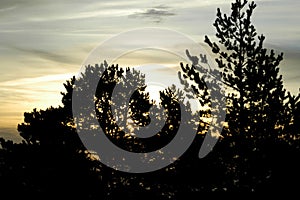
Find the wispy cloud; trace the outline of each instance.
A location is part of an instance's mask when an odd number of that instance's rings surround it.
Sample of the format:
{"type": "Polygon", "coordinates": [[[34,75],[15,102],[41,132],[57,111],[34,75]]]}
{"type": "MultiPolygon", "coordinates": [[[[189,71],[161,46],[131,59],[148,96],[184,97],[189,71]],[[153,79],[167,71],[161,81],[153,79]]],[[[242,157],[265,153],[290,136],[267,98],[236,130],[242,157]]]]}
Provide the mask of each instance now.
{"type": "Polygon", "coordinates": [[[3,12],[5,12],[13,10],[17,7],[15,6],[9,6],[11,7],[1,8],[0,9],[0,13],[3,12]]]}
{"type": "Polygon", "coordinates": [[[155,7],[149,8],[148,9],[133,13],[133,14],[128,15],[129,18],[136,18],[147,19],[151,21],[156,23],[160,23],[164,18],[176,15],[175,12],[173,12],[171,7],[163,5],[160,5],[155,7]]]}
{"type": "Polygon", "coordinates": [[[65,74],[47,75],[38,77],[30,78],[26,78],[10,81],[0,82],[0,86],[17,86],[31,84],[38,84],[44,82],[56,81],[60,80],[62,81],[66,80],[74,75],[75,74],[69,73],[67,73],[65,74]]]}
{"type": "Polygon", "coordinates": [[[5,112],[9,113],[17,111],[21,112],[25,110],[22,109],[31,109],[35,107],[45,108],[52,105],[54,106],[59,104],[61,99],[60,94],[61,91],[64,91],[63,83],[71,78],[75,74],[69,73],[65,73],[63,74],[49,75],[41,76],[30,78],[22,78],[14,80],[8,81],[4,81],[0,82],[0,107],[1,113],[5,112]]]}
{"type": "Polygon", "coordinates": [[[29,18],[29,21],[37,22],[41,22],[54,21],[56,22],[60,20],[78,20],[91,18],[108,17],[114,16],[115,17],[126,16],[136,10],[138,9],[128,9],[124,10],[120,9],[108,9],[106,10],[100,10],[86,11],[82,11],[74,14],[74,13],[65,14],[65,15],[46,17],[48,16],[40,17],[33,17],[29,18]]]}
{"type": "Polygon", "coordinates": [[[40,57],[41,58],[49,61],[53,61],[59,63],[77,64],[81,62],[82,61],[75,58],[77,57],[71,57],[67,55],[64,55],[61,51],[60,53],[56,53],[40,49],[36,48],[28,48],[30,47],[24,48],[16,46],[11,46],[11,48],[16,49],[14,50],[20,51],[24,54],[30,54],[30,56],[40,57]]]}

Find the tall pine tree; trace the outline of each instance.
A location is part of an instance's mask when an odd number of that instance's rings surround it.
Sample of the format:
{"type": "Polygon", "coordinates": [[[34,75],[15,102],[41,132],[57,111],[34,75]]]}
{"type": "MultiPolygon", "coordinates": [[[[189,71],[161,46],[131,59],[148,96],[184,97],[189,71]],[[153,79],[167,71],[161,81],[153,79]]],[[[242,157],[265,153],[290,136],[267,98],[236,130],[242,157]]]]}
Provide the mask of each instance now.
{"type": "Polygon", "coordinates": [[[251,18],[256,5],[254,2],[248,3],[247,0],[238,0],[232,4],[230,17],[221,13],[220,9],[217,10],[217,17],[213,25],[217,30],[216,36],[219,40],[219,44],[212,42],[206,35],[205,41],[211,48],[213,53],[217,56],[216,61],[222,72],[224,82],[234,91],[228,97],[229,128],[231,133],[244,134],[248,133],[251,138],[251,133],[260,134],[260,137],[267,137],[271,134],[280,133],[279,129],[287,122],[282,119],[286,119],[284,103],[288,96],[283,86],[282,75],[279,74],[279,65],[283,58],[283,53],[276,55],[274,50],[269,50],[264,47],[265,35],[258,36],[256,29],[252,23],[251,18]]]}
{"type": "MultiPolygon", "coordinates": [[[[222,134],[225,138],[217,146],[217,150],[223,149],[223,152],[215,158],[223,165],[227,167],[226,175],[228,179],[223,186],[230,190],[245,190],[247,191],[270,188],[274,186],[278,187],[280,182],[283,182],[282,170],[287,168],[282,163],[293,162],[293,155],[299,155],[290,153],[290,148],[288,145],[297,143],[297,134],[295,129],[298,118],[297,110],[299,103],[299,98],[289,94],[284,87],[283,83],[283,79],[279,72],[279,65],[283,58],[283,53],[276,54],[274,50],[265,48],[264,43],[265,39],[265,35],[258,35],[256,29],[252,23],[252,16],[257,4],[244,0],[236,0],[231,6],[231,12],[229,16],[222,13],[220,9],[217,9],[217,16],[214,25],[218,42],[213,42],[205,35],[205,41],[210,47],[216,59],[215,60],[222,76],[222,80],[227,89],[227,116],[226,120],[229,124],[225,128],[222,134]]],[[[200,55],[200,58],[187,54],[194,65],[191,67],[182,67],[183,74],[183,79],[194,81],[194,85],[198,86],[197,90],[206,91],[199,75],[204,55],[200,55]]]]}

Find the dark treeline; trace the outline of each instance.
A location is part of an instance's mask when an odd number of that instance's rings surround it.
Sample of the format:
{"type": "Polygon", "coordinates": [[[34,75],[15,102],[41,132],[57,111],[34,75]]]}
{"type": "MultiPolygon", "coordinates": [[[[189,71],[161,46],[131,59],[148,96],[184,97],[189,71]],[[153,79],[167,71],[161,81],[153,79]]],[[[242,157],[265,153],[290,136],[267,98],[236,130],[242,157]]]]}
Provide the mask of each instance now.
{"type": "MultiPolygon", "coordinates": [[[[210,116],[212,106],[210,95],[220,89],[219,87],[207,88],[203,78],[204,69],[202,66],[207,63],[206,55],[194,56],[187,53],[192,65],[181,63],[180,80],[185,86],[186,91],[192,91],[207,109],[193,114],[189,108],[188,112],[193,121],[187,123],[195,123],[199,125],[198,132],[191,146],[177,161],[162,169],[147,173],[124,173],[108,167],[97,160],[94,154],[86,149],[78,135],[77,130],[93,127],[75,127],[72,109],[72,95],[75,89],[84,91],[90,87],[90,80],[96,78],[100,80],[96,90],[94,106],[97,115],[82,116],[82,120],[87,123],[96,117],[100,126],[111,142],[128,151],[137,152],[149,152],[163,147],[173,139],[181,123],[180,106],[184,101],[183,93],[173,86],[161,92],[161,101],[159,105],[149,99],[149,94],[145,92],[145,76],[135,69],[124,69],[115,65],[109,66],[105,63],[88,66],[78,81],[73,77],[64,84],[66,91],[62,92],[62,106],[24,113],[24,122],[18,125],[19,134],[24,140],[20,143],[0,139],[0,193],[1,199],[17,197],[58,198],[107,199],[176,199],[191,198],[194,194],[217,191],[283,193],[297,192],[300,175],[300,165],[297,160],[300,156],[300,102],[300,96],[291,95],[284,87],[282,77],[279,72],[279,66],[284,54],[278,54],[264,47],[265,36],[258,35],[250,19],[256,6],[256,3],[238,0],[231,5],[231,15],[224,14],[218,9],[214,25],[218,42],[214,42],[206,36],[205,41],[216,56],[217,70],[209,69],[211,74],[221,73],[223,85],[229,89],[226,95],[226,122],[218,142],[211,153],[202,159],[198,158],[199,150],[210,124],[202,119],[210,116]],[[132,123],[143,127],[151,123],[158,123],[160,121],[149,117],[155,113],[157,118],[165,118],[166,122],[155,136],[147,138],[139,138],[129,134],[126,129],[118,124],[114,116],[121,118],[123,122],[130,118],[132,123]],[[139,86],[132,96],[129,103],[123,105],[130,115],[125,115],[117,109],[113,111],[111,99],[112,92],[118,83],[124,89],[119,91],[118,102],[127,102],[123,99],[128,84],[139,86]],[[85,88],[74,87],[76,83],[81,83],[85,88]]],[[[218,107],[218,101],[213,104],[218,107]]]]}

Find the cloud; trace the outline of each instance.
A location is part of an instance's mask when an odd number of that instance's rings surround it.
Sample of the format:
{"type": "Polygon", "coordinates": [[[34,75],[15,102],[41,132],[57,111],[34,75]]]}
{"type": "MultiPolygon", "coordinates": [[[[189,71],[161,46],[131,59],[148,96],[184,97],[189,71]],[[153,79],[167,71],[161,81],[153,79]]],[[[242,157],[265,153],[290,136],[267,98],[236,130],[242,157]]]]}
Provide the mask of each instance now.
{"type": "Polygon", "coordinates": [[[17,6],[9,6],[11,7],[1,8],[0,9],[0,14],[2,12],[6,12],[14,10],[16,7],[17,6]]]}
{"type": "Polygon", "coordinates": [[[173,12],[172,12],[170,7],[163,5],[159,5],[145,10],[144,11],[136,12],[133,14],[127,16],[130,18],[136,18],[147,19],[151,21],[156,23],[160,23],[163,19],[163,18],[172,16],[177,15],[173,12]]]}
{"type": "Polygon", "coordinates": [[[63,80],[61,81],[68,79],[74,75],[73,73],[67,73],[63,74],[47,75],[38,77],[30,78],[24,78],[11,81],[0,82],[0,86],[16,86],[28,84],[38,84],[43,82],[47,82],[54,81],[63,80]]]}
{"type": "Polygon", "coordinates": [[[59,63],[67,64],[65,63],[72,64],[77,64],[81,62],[82,61],[75,58],[77,57],[73,57],[65,55],[61,53],[55,53],[39,49],[31,48],[27,47],[27,48],[20,47],[9,45],[8,46],[13,49],[29,55],[41,58],[45,60],[52,61],[59,63]]]}

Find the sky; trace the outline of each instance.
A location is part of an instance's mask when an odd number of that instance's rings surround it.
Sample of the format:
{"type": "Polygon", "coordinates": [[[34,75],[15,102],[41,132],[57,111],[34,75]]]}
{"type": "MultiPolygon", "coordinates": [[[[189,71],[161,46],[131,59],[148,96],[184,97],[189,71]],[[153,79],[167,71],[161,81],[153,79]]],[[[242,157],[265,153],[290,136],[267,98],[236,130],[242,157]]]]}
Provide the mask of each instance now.
{"type": "MultiPolygon", "coordinates": [[[[0,0],[0,133],[0,137],[20,141],[17,131],[17,124],[23,122],[23,112],[31,112],[33,108],[44,109],[48,107],[61,105],[61,97],[60,92],[64,90],[63,83],[73,75],[77,74],[82,64],[93,49],[103,42],[123,32],[138,28],[153,27],[165,28],[181,32],[199,43],[203,43],[205,34],[213,38],[215,31],[212,25],[215,19],[216,11],[218,7],[223,11],[228,13],[232,0],[149,0],[145,1],[139,0],[90,0],[84,1],[75,0],[71,1],[67,0],[0,0]]],[[[299,10],[300,0],[256,0],[258,6],[254,11],[253,22],[257,29],[258,33],[263,33],[266,37],[265,46],[274,49],[278,52],[284,52],[284,60],[281,64],[281,70],[286,88],[294,94],[298,92],[300,76],[300,28],[299,24],[300,18],[299,10]]],[[[149,57],[157,54],[149,52],[144,54],[144,64],[149,57]]],[[[167,77],[168,72],[161,72],[156,76],[167,77]]],[[[163,64],[168,64],[161,55],[158,59],[163,64]]],[[[178,61],[174,57],[170,56],[168,60],[178,61]]],[[[126,65],[124,56],[118,60],[123,60],[126,65]]],[[[161,54],[167,57],[167,54],[161,54]]]]}

